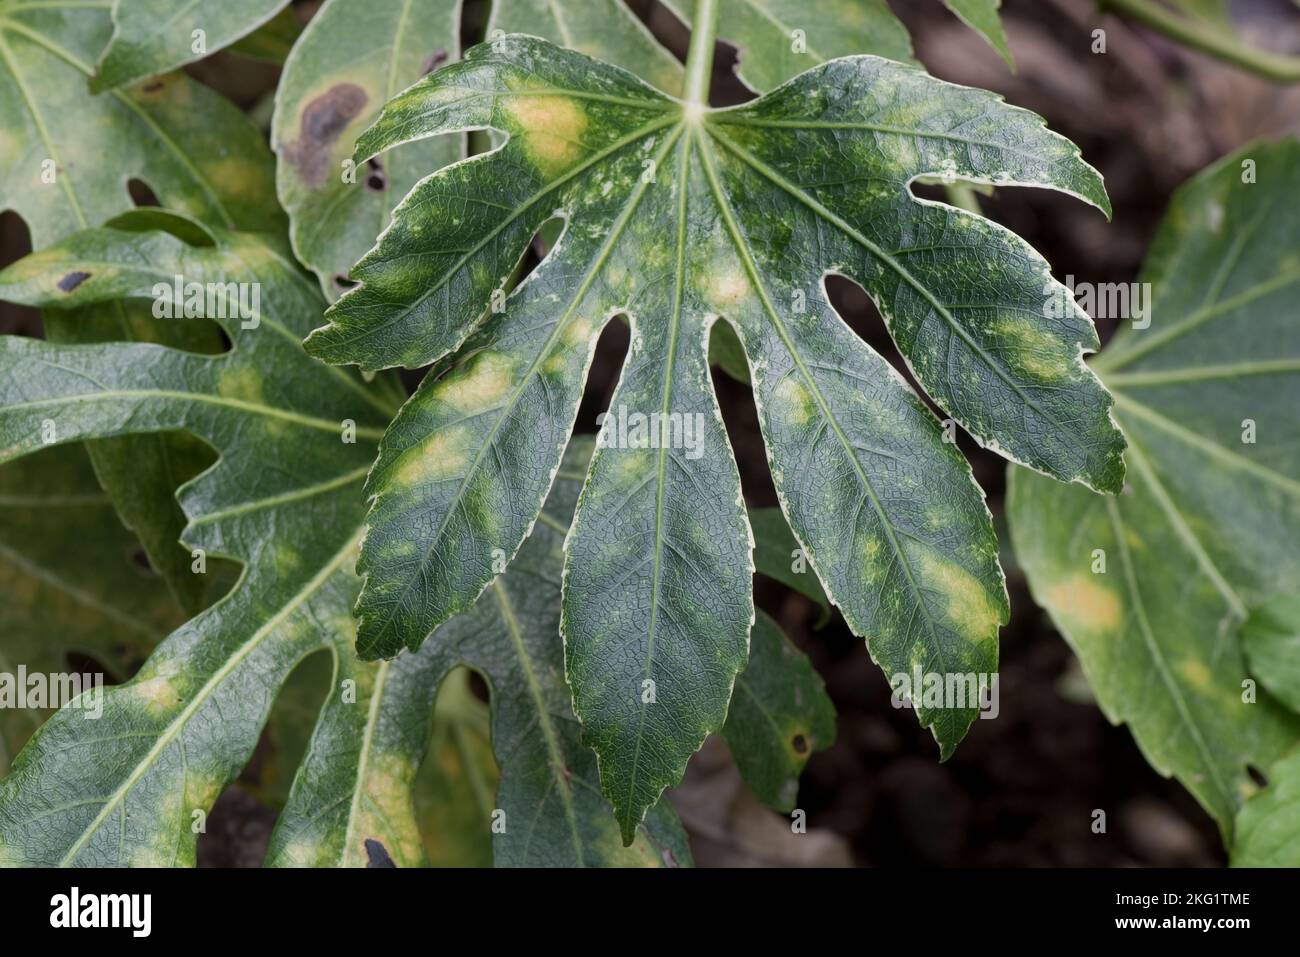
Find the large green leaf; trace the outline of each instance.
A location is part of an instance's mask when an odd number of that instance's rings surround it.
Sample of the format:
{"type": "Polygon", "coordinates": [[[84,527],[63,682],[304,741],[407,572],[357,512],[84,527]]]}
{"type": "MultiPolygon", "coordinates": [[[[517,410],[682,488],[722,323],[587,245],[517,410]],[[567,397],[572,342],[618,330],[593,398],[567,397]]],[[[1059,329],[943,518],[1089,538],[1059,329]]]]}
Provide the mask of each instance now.
{"type": "Polygon", "coordinates": [[[114,89],[169,71],[202,58],[236,42],[271,21],[290,0],[112,0],[112,14],[114,29],[110,43],[104,51],[91,85],[93,93],[114,89]]]}
{"type": "MultiPolygon", "coordinates": [[[[85,89],[91,65],[112,32],[107,9],[56,3],[27,4],[0,0],[0,208],[12,208],[25,219],[37,249],[133,207],[126,181],[141,179],[167,207],[188,211],[218,227],[275,230],[282,224],[271,181],[272,158],[255,127],[234,107],[206,88],[179,74],[91,98],[85,89]]],[[[184,520],[172,499],[174,488],[206,463],[206,456],[183,436],[139,435],[88,443],[96,471],[125,522],[139,534],[148,557],[190,611],[202,604],[202,584],[189,573],[190,556],[176,545],[184,520]]],[[[144,339],[194,351],[215,351],[221,342],[213,330],[198,327],[163,329],[142,310],[107,302],[73,321],[54,314],[46,318],[46,334],[52,340],[86,342],[113,339],[144,339]]]]}
{"type": "Polygon", "coordinates": [[[183,428],[210,442],[220,456],[213,468],[182,488],[179,497],[188,517],[185,545],[245,563],[245,572],[231,594],[174,632],[130,682],[106,690],[103,717],[89,728],[78,713],[60,710],[33,738],[0,788],[0,858],[27,863],[166,863],[194,861],[193,811],[205,811],[250,755],[277,689],[299,659],[318,648],[350,643],[356,584],[351,572],[362,519],[358,490],[391,407],[358,377],[325,369],[305,356],[297,342],[322,307],[319,292],[278,247],[261,238],[201,228],[172,214],[144,210],[31,255],[0,273],[0,298],[37,305],[70,307],[125,297],[152,298],[154,283],[180,274],[195,282],[260,282],[262,313],[257,329],[242,329],[239,317],[219,320],[235,347],[223,356],[196,355],[145,343],[62,345],[11,337],[0,339],[0,460],[16,458],[48,443],[183,428]],[[345,442],[345,419],[356,424],[356,442],[345,442]]]}
{"type": "MultiPolygon", "coordinates": [[[[100,490],[84,451],[74,446],[54,448],[0,468],[0,624],[0,672],[13,677],[21,664],[32,675],[69,671],[68,653],[83,655],[105,668],[107,681],[120,681],[180,619],[180,612],[164,584],[132,561],[137,541],[123,528],[105,494],[100,490]]],[[[48,715],[48,710],[7,708],[0,711],[0,774],[6,773],[13,756],[48,715]]]]}
{"type": "MultiPolygon", "coordinates": [[[[1079,358],[1097,339],[1081,310],[1044,320],[1043,295],[1057,289],[1042,258],[1015,236],[975,215],[911,197],[908,182],[925,173],[1050,186],[1106,206],[1099,176],[1034,115],[888,60],[862,56],[829,62],[745,107],[714,111],[669,99],[621,70],[532,38],[508,36],[476,49],[394,99],[361,142],[361,157],[435,134],[489,127],[511,136],[497,151],[438,171],[411,191],[375,249],[352,272],[364,284],[342,298],[307,344],[313,355],[370,369],[437,364],[388,430],[366,489],[373,500],[363,557],[358,648],[363,657],[392,656],[474,602],[527,535],[558,467],[597,337],[610,315],[629,313],[633,343],[610,411],[682,416],[678,448],[643,448],[608,420],[568,545],[564,628],[569,679],[625,837],[710,731],[720,729],[752,621],[750,541],[735,468],[708,377],[708,329],[719,313],[738,330],[748,354],[778,493],[811,565],[886,671],[994,672],[997,628],[1007,611],[990,518],[965,462],[906,384],[830,310],[821,281],[833,269],[860,280],[879,304],[901,350],[933,397],[980,439],[1055,475],[1114,491],[1122,481],[1121,438],[1109,418],[1110,399],[1079,358]],[[507,300],[496,296],[539,226],[559,212],[568,226],[550,255],[507,300]]],[[[948,755],[974,718],[975,708],[917,709],[948,755]]]]}
{"type": "Polygon", "coordinates": [[[1238,629],[1251,608],[1300,582],[1300,422],[1295,415],[1295,398],[1300,392],[1300,332],[1293,306],[1300,270],[1294,251],[1300,212],[1292,200],[1300,186],[1300,143],[1254,144],[1205,171],[1179,191],[1155,240],[1142,279],[1152,284],[1149,329],[1125,328],[1095,365],[1116,396],[1116,413],[1129,439],[1130,484],[1118,499],[1099,499],[1019,470],[1011,474],[1009,514],[1015,546],[1034,593],[1078,654],[1101,707],[1113,722],[1127,722],[1152,765],[1179,778],[1231,836],[1233,816],[1253,787],[1247,768],[1265,769],[1300,736],[1300,722],[1263,691],[1253,700],[1238,629]],[[1248,181],[1244,161],[1256,164],[1258,182],[1248,181]],[[1093,572],[1101,549],[1106,572],[1093,572]]]}
{"type": "Polygon", "coordinates": [[[746,785],[768,806],[787,813],[795,808],[800,774],[813,753],[831,746],[836,735],[835,711],[822,682],[807,658],[794,647],[771,618],[759,611],[752,631],[749,663],[736,681],[736,690],[722,731],[746,785]]]}

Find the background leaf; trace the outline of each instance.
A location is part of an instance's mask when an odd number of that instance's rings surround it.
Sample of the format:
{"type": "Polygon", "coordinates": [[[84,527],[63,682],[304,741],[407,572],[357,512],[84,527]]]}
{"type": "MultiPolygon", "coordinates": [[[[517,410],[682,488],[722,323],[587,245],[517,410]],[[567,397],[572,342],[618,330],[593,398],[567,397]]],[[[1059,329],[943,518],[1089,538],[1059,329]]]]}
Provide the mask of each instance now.
{"type": "Polygon", "coordinates": [[[751,634],[749,663],[736,681],[736,690],[722,731],[746,785],[769,807],[787,813],[795,808],[799,777],[812,754],[831,746],[835,737],[835,709],[810,661],[790,642],[771,618],[759,611],[751,634]]]}
{"type": "Polygon", "coordinates": [[[1271,768],[1269,785],[1246,801],[1236,819],[1236,836],[1231,855],[1231,864],[1235,867],[1300,867],[1300,771],[1300,751],[1295,751],[1271,768]]]}
{"type": "Polygon", "coordinates": [[[1246,769],[1266,769],[1300,737],[1300,722],[1262,690],[1254,704],[1243,701],[1247,667],[1238,630],[1251,607],[1300,581],[1300,436],[1292,402],[1300,381],[1300,331],[1293,320],[1294,287],[1300,276],[1290,253],[1300,220],[1284,198],[1300,187],[1300,143],[1253,144],[1198,175],[1178,192],[1151,249],[1142,279],[1153,284],[1149,328],[1121,331],[1097,363],[1129,440],[1130,486],[1116,499],[1096,499],[1020,470],[1010,475],[1009,514],[1013,540],[1035,595],[1079,656],[1099,703],[1112,722],[1127,722],[1152,765],[1163,774],[1177,776],[1216,820],[1230,844],[1236,809],[1255,790],[1246,769]],[[1243,160],[1258,163],[1258,183],[1243,182],[1243,160]],[[1093,574],[1096,548],[1105,551],[1106,574],[1093,574]],[[1258,423],[1257,442],[1244,441],[1247,418],[1258,423]]]}
{"type": "MultiPolygon", "coordinates": [[[[56,447],[0,468],[0,590],[6,598],[0,605],[0,672],[14,677],[20,664],[31,674],[69,671],[69,654],[83,656],[105,668],[105,682],[123,681],[161,638],[181,621],[180,611],[164,583],[132,560],[139,543],[120,524],[81,447],[56,447]]],[[[50,711],[9,707],[0,710],[0,776],[8,772],[10,761],[50,711]]]]}
{"type": "Polygon", "coordinates": [[[114,89],[172,70],[211,54],[249,35],[272,19],[288,4],[289,0],[113,0],[112,13],[114,31],[91,83],[92,92],[114,89]]]}
{"type": "MultiPolygon", "coordinates": [[[[751,90],[764,93],[803,71],[836,57],[860,54],[872,54],[903,62],[915,63],[908,31],[890,10],[885,0],[853,0],[837,3],[804,3],[797,0],[723,0],[718,16],[720,37],[739,49],[738,75],[751,90]]],[[[695,5],[689,0],[666,0],[666,5],[690,25],[695,5]]]]}

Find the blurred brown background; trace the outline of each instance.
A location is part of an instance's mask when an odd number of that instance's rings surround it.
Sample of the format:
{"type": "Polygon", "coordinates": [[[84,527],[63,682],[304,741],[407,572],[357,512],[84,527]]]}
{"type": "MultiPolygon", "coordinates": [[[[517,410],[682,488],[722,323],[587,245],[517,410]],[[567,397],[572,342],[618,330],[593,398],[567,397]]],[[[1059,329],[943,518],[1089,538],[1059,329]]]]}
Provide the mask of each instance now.
{"type": "MultiPolygon", "coordinates": [[[[888,682],[838,616],[818,631],[813,604],[760,576],[756,599],[812,658],[840,712],[838,741],[810,761],[798,802],[808,815],[809,835],[791,836],[788,820],[759,807],[744,791],[721,741],[709,741],[673,798],[693,838],[698,863],[733,865],[1216,865],[1226,861],[1215,826],[1181,787],[1154,774],[1124,728],[1111,728],[1091,702],[1067,647],[1032,601],[1005,541],[1002,513],[1005,462],[962,439],[998,524],[1012,602],[1012,622],[1002,631],[1001,714],[996,721],[977,721],[952,760],[940,765],[933,741],[908,712],[890,708],[888,682]],[[1108,833],[1095,836],[1090,827],[1094,808],[1107,811],[1108,833]]],[[[910,27],[918,57],[940,78],[993,90],[1047,118],[1050,127],[1072,139],[1103,174],[1114,205],[1112,223],[1079,201],[1040,190],[1003,190],[980,201],[985,213],[1020,234],[1046,256],[1058,277],[1097,282],[1132,282],[1172,191],[1197,170],[1252,139],[1300,134],[1300,88],[1272,84],[1098,11],[1092,0],[1003,0],[1003,16],[1018,70],[1012,75],[992,49],[935,0],[890,0],[894,10],[910,27]],[[1106,29],[1107,54],[1091,53],[1093,29],[1106,29]]],[[[219,801],[199,846],[202,864],[259,863],[275,812],[234,791],[219,801]]],[[[776,504],[748,390],[717,373],[717,385],[750,504],[776,504]]],[[[219,53],[190,70],[265,121],[278,69],[219,53]]],[[[1300,8],[1289,0],[1233,0],[1232,13],[1243,39],[1276,52],[1300,52],[1300,8]]],[[[591,432],[612,391],[628,337],[616,323],[602,339],[578,427],[591,432]]],[[[868,342],[902,368],[873,305],[856,286],[836,279],[830,283],[836,306],[868,342]]],[[[664,41],[684,54],[685,36],[680,24],[653,0],[630,3],[664,41]]],[[[8,212],[0,215],[0,267],[22,256],[28,247],[25,225],[8,212]]],[[[716,61],[715,100],[727,104],[745,97],[729,71],[737,53],[723,44],[716,61]]],[[[39,334],[39,316],[0,303],[0,331],[39,334]]],[[[300,2],[295,9],[305,19],[317,4],[300,2]]]]}

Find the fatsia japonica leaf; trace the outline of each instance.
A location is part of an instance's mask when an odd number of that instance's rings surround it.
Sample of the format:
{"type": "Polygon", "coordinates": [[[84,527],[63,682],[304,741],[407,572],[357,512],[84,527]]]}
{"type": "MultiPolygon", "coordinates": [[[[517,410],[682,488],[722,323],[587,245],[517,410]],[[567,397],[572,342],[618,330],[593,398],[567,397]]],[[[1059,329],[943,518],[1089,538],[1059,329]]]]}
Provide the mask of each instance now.
{"type": "Polygon", "coordinates": [[[92,93],[115,89],[174,69],[202,58],[234,43],[270,21],[288,4],[289,0],[112,0],[113,35],[99,62],[91,84],[92,93]]]}
{"type": "Polygon", "coordinates": [[[270,158],[255,127],[234,107],[212,91],[178,73],[126,88],[88,97],[87,84],[94,60],[112,33],[107,9],[72,3],[25,4],[16,0],[0,1],[0,208],[12,209],[28,223],[33,248],[38,249],[78,229],[94,226],[134,205],[126,187],[130,179],[142,179],[165,206],[190,213],[216,226],[255,230],[277,230],[284,216],[275,205],[270,158]]]}
{"type": "MultiPolygon", "coordinates": [[[[274,201],[272,158],[255,127],[232,104],[182,75],[167,76],[130,88],[88,97],[87,78],[112,29],[108,9],[77,4],[0,2],[0,208],[14,209],[26,222],[36,249],[133,207],[127,180],[142,180],[165,206],[189,212],[218,227],[277,230],[284,219],[274,201]]],[[[156,433],[88,443],[96,471],[125,522],[138,533],[150,560],[191,611],[201,604],[201,588],[188,572],[189,556],[175,545],[184,520],[172,498],[173,489],[204,463],[190,440],[156,433]]],[[[142,310],[109,301],[73,321],[54,315],[46,320],[46,334],[51,340],[84,342],[111,339],[146,339],[189,350],[210,351],[220,346],[213,329],[162,329],[142,310]]]]}
{"type": "MultiPolygon", "coordinates": [[[[1177,193],[1153,244],[1141,279],[1151,284],[1148,328],[1125,327],[1095,364],[1115,396],[1117,416],[1128,437],[1129,484],[1118,498],[1103,499],[1012,469],[1008,512],[1014,543],[1033,592],[1077,653],[1099,704],[1110,720],[1127,724],[1155,769],[1178,778],[1216,819],[1230,846],[1233,816],[1254,787],[1248,768],[1264,771],[1300,737],[1300,722],[1249,677],[1239,629],[1252,609],[1295,586],[1300,574],[1300,427],[1294,404],[1300,389],[1300,328],[1294,321],[1294,297],[1300,274],[1294,251],[1300,212],[1290,198],[1300,189],[1300,143],[1253,144],[1200,174],[1177,193]],[[1247,159],[1257,166],[1257,183],[1242,167],[1247,159]]],[[[1258,674],[1266,689],[1280,675],[1258,674]]]]}
{"type": "Polygon", "coordinates": [[[205,812],[251,753],[277,688],[301,658],[315,649],[352,642],[351,606],[357,591],[351,569],[361,530],[360,484],[392,405],[357,376],[326,369],[305,355],[297,341],[320,312],[320,293],[280,248],[260,237],[205,229],[171,214],[142,210],[29,256],[0,273],[0,298],[36,305],[70,307],[119,298],[154,298],[153,285],[183,274],[188,281],[260,283],[261,313],[253,329],[239,315],[218,320],[235,346],[225,355],[196,355],[146,343],[64,345],[12,337],[0,339],[0,460],[12,459],[50,444],[139,432],[186,429],[217,450],[217,464],[178,493],[188,518],[185,545],[245,563],[245,572],[230,595],[173,632],[131,681],[105,690],[102,719],[87,723],[78,711],[61,710],[33,737],[0,787],[0,857],[10,862],[123,864],[193,862],[192,812],[205,812]],[[171,219],[173,233],[156,228],[171,219]]]}
{"type": "MultiPolygon", "coordinates": [[[[103,667],[106,681],[121,681],[183,617],[164,583],[132,561],[137,542],[122,525],[96,480],[84,450],[75,446],[57,447],[0,468],[0,622],[0,672],[14,680],[22,664],[29,675],[68,672],[70,652],[103,667]]],[[[28,737],[50,713],[47,708],[21,708],[9,701],[0,711],[0,776],[7,772],[10,763],[28,737]]]]}
{"type": "Polygon", "coordinates": [[[788,640],[774,620],[758,611],[751,634],[749,663],[737,678],[731,706],[722,731],[744,781],[757,798],[778,811],[789,812],[795,808],[799,777],[812,754],[831,746],[836,735],[835,709],[810,661],[788,640]]]}
{"type": "MultiPolygon", "coordinates": [[[[903,379],[849,330],[827,304],[822,278],[834,270],[859,280],[878,303],[901,350],[932,397],[979,439],[1060,478],[1114,491],[1122,481],[1122,439],[1109,417],[1110,399],[1080,359],[1097,341],[1090,321],[1073,305],[1046,319],[1043,297],[1057,290],[1045,262],[1016,236],[975,215],[913,198],[907,185],[926,173],[1057,188],[1106,206],[1100,179],[1069,143],[993,95],[940,82],[913,68],[870,56],[830,61],[744,107],[714,111],[666,97],[620,69],[533,38],[505,36],[426,78],[393,100],[360,143],[359,159],[426,136],[488,127],[509,135],[502,147],[429,176],[401,204],[390,227],[352,273],[364,283],[336,303],[306,345],[314,355],[371,369],[436,365],[388,430],[366,489],[373,502],[361,562],[358,649],[363,657],[390,657],[475,601],[525,539],[559,465],[597,337],[611,315],[628,314],[633,340],[567,546],[564,624],[567,676],[626,838],[708,733],[721,727],[752,619],[750,539],[736,470],[707,373],[708,329],[719,314],[737,329],[751,365],[761,422],[786,515],[829,594],[887,672],[993,672],[997,629],[1008,611],[989,515],[965,462],[903,379]],[[552,252],[507,299],[501,291],[534,232],[557,213],[567,224],[552,252]]],[[[967,730],[976,708],[917,709],[947,756],[967,730]]]]}
{"type": "Polygon", "coordinates": [[[1236,867],[1300,867],[1300,750],[1296,750],[1269,768],[1268,785],[1246,801],[1237,816],[1235,842],[1231,848],[1230,863],[1236,867]]]}

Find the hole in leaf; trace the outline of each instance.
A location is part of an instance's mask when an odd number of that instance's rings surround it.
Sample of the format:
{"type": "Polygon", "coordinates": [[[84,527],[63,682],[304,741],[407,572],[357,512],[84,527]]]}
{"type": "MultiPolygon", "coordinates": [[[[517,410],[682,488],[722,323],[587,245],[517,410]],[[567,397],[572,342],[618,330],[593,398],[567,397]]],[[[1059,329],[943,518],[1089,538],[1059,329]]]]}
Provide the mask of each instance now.
{"type": "Polygon", "coordinates": [[[628,352],[630,341],[630,329],[625,319],[620,316],[607,323],[599,336],[595,353],[574,432],[594,433],[600,430],[596,420],[601,414],[607,411],[628,352]]]}
{"type": "Polygon", "coordinates": [[[1246,770],[1252,781],[1258,788],[1262,789],[1267,787],[1269,783],[1268,777],[1256,766],[1248,764],[1246,770]]]}
{"type": "MultiPolygon", "coordinates": [[[[0,270],[29,254],[32,250],[30,234],[25,221],[16,213],[10,210],[0,211],[0,270]]],[[[0,301],[0,333],[14,333],[37,336],[43,331],[38,309],[0,301]]]]}
{"type": "Polygon", "coordinates": [[[791,741],[792,747],[796,754],[803,755],[808,753],[809,747],[805,736],[801,734],[796,734],[791,741]]]}
{"type": "Polygon", "coordinates": [[[136,207],[160,207],[161,203],[148,185],[138,178],[130,178],[127,185],[128,193],[136,207]]]}
{"type": "Polygon", "coordinates": [[[101,675],[104,686],[117,684],[118,680],[115,676],[114,672],[99,660],[93,656],[78,650],[68,650],[63,657],[63,666],[68,674],[83,675],[101,675]]]}
{"type": "Polygon", "coordinates": [[[490,690],[484,678],[476,671],[470,669],[468,679],[468,685],[471,692],[477,699],[484,703],[490,702],[490,690]]]}
{"type": "Polygon", "coordinates": [[[158,574],[151,564],[145,549],[141,546],[137,546],[133,551],[131,555],[131,562],[141,570],[150,576],[158,574]]]}

